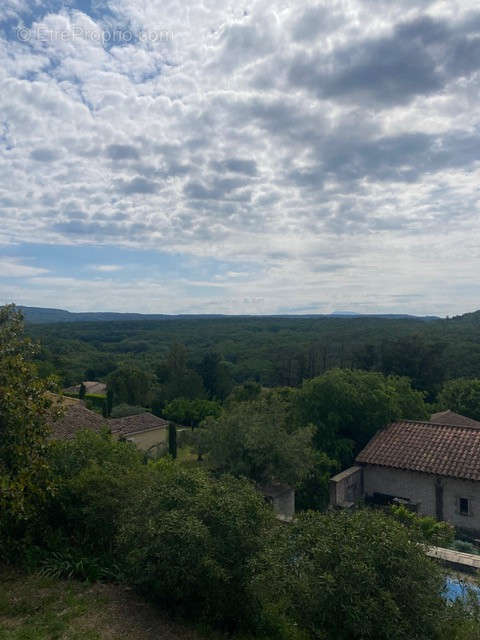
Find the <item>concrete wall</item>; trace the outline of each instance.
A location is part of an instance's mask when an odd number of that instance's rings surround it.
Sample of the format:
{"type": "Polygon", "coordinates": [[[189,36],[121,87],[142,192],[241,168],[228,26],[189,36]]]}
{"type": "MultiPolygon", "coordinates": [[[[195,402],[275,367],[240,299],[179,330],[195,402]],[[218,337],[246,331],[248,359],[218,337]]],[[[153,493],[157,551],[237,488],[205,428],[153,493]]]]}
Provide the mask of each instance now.
{"type": "Polygon", "coordinates": [[[295,515],[295,493],[294,489],[290,489],[281,495],[273,498],[273,507],[274,511],[278,518],[282,520],[289,521],[293,519],[295,515]]]}
{"type": "Polygon", "coordinates": [[[330,505],[343,507],[352,505],[357,501],[363,497],[363,472],[362,468],[358,466],[354,466],[332,477],[329,482],[330,505]]]}
{"type": "Polygon", "coordinates": [[[144,432],[126,436],[126,439],[135,443],[138,448],[144,451],[148,450],[152,446],[161,443],[168,443],[168,429],[164,428],[160,428],[144,432]]]}
{"type": "Polygon", "coordinates": [[[422,473],[399,470],[377,466],[366,465],[363,469],[364,491],[366,496],[371,496],[375,493],[386,494],[405,499],[418,504],[418,511],[419,515],[437,516],[438,491],[435,486],[439,485],[442,489],[442,499],[443,519],[458,527],[475,532],[480,532],[480,483],[436,476],[422,473]],[[469,500],[470,511],[469,515],[461,515],[459,509],[459,498],[465,498],[469,500]]]}

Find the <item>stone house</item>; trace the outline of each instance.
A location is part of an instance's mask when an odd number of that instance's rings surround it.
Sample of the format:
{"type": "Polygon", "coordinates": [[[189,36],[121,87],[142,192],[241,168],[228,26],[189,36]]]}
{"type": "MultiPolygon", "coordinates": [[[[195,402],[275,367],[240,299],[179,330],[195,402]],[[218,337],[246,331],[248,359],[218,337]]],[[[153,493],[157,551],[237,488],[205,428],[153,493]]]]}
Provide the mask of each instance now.
{"type": "Polygon", "coordinates": [[[64,411],[63,416],[58,420],[51,423],[52,437],[58,439],[71,439],[80,431],[86,429],[99,433],[104,429],[109,429],[114,437],[124,439],[132,442],[140,449],[145,451],[156,445],[166,448],[168,441],[168,422],[148,412],[121,418],[107,419],[95,412],[86,408],[81,400],[62,396],[59,400],[64,411]]]}
{"type": "Polygon", "coordinates": [[[141,450],[146,451],[156,446],[168,447],[168,421],[158,417],[148,412],[143,413],[126,417],[107,420],[107,424],[115,437],[122,438],[132,442],[141,450]]]}
{"type": "Polygon", "coordinates": [[[330,482],[330,502],[331,506],[350,507],[362,498],[377,504],[388,504],[395,501],[402,503],[419,514],[447,521],[459,528],[480,536],[480,423],[452,412],[435,413],[429,422],[403,420],[389,425],[377,433],[356,458],[356,465],[333,477],[330,482]]]}

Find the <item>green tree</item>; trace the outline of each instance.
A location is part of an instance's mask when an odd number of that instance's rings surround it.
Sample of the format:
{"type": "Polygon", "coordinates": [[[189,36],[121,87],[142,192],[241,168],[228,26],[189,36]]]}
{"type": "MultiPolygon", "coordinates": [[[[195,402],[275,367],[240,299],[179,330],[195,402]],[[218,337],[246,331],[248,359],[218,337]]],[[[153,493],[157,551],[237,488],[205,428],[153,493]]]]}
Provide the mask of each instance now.
{"type": "Polygon", "coordinates": [[[37,509],[53,489],[53,485],[46,457],[47,441],[49,431],[48,422],[61,412],[48,391],[56,389],[53,379],[40,379],[32,361],[37,349],[31,341],[23,336],[23,323],[21,313],[12,305],[0,308],[0,538],[9,534],[20,537],[23,523],[27,523],[35,514],[37,509]]]}
{"type": "Polygon", "coordinates": [[[256,401],[240,403],[231,407],[218,418],[207,418],[204,422],[205,427],[202,431],[202,444],[205,450],[209,452],[209,461],[214,468],[237,476],[245,476],[260,484],[272,482],[281,482],[296,486],[307,476],[315,462],[314,452],[311,446],[315,428],[308,426],[293,430],[285,405],[272,393],[262,397],[256,401]]]}
{"type": "Polygon", "coordinates": [[[82,382],[79,387],[79,392],[78,396],[80,400],[83,400],[85,398],[86,392],[86,388],[84,383],[82,382]]]}
{"type": "Polygon", "coordinates": [[[118,403],[123,402],[132,405],[149,406],[151,399],[151,392],[153,380],[151,374],[142,369],[128,365],[123,365],[111,373],[107,379],[108,390],[112,393],[118,403]]]}
{"type": "Polygon", "coordinates": [[[186,398],[190,400],[205,397],[205,391],[201,376],[195,371],[188,367],[188,352],[185,346],[175,341],[170,348],[165,361],[160,364],[157,368],[157,377],[160,383],[160,387],[156,395],[154,402],[155,409],[157,413],[161,413],[164,406],[173,400],[179,397],[186,398]]]}
{"type": "Polygon", "coordinates": [[[241,385],[235,386],[228,398],[228,403],[235,403],[249,401],[257,399],[260,396],[262,389],[261,385],[255,381],[246,381],[241,385]]]}
{"type": "Polygon", "coordinates": [[[386,374],[392,374],[410,378],[413,388],[428,392],[430,398],[433,398],[440,388],[445,376],[445,366],[443,360],[443,356],[446,345],[444,342],[427,340],[421,333],[390,340],[384,340],[381,346],[381,369],[386,374]]]}
{"type": "Polygon", "coordinates": [[[230,371],[227,365],[222,359],[219,353],[210,350],[203,358],[198,368],[198,370],[203,380],[204,386],[210,398],[215,399],[224,400],[232,390],[233,384],[230,371]]]}
{"type": "Polygon", "coordinates": [[[448,608],[442,596],[444,577],[442,569],[425,555],[422,537],[387,515],[369,510],[361,510],[353,513],[337,512],[326,514],[310,512],[299,516],[290,526],[274,528],[272,538],[266,546],[263,564],[254,580],[259,598],[264,602],[264,608],[291,625],[306,631],[309,637],[325,640],[431,640],[441,637],[443,624],[448,608]]]}
{"type": "Polygon", "coordinates": [[[328,507],[329,501],[329,481],[332,476],[340,470],[338,462],[329,458],[324,452],[319,451],[315,451],[314,463],[311,469],[298,486],[295,493],[295,507],[297,511],[301,511],[311,509],[323,511],[328,507]]]}
{"type": "Polygon", "coordinates": [[[463,378],[447,382],[443,387],[438,397],[438,402],[441,408],[451,410],[476,420],[480,420],[480,379],[470,379],[463,378]]]}
{"type": "Polygon", "coordinates": [[[296,394],[295,411],[295,419],[301,425],[312,423],[317,427],[315,442],[317,450],[326,452],[328,456],[341,462],[342,466],[351,462],[353,453],[363,447],[378,430],[390,422],[401,418],[422,419],[428,416],[421,392],[413,390],[405,378],[387,377],[380,373],[345,369],[333,369],[316,378],[305,382],[296,394]]]}
{"type": "Polygon", "coordinates": [[[170,422],[168,426],[168,447],[169,453],[174,460],[177,456],[177,429],[174,423],[170,422]]]}
{"type": "Polygon", "coordinates": [[[114,398],[112,389],[108,389],[107,392],[106,400],[107,406],[107,414],[108,418],[111,415],[113,407],[113,398],[114,398]]]}
{"type": "Polygon", "coordinates": [[[190,399],[183,397],[178,397],[168,403],[163,412],[164,417],[177,423],[185,426],[198,427],[203,420],[209,416],[218,417],[221,412],[221,407],[218,402],[199,398],[194,399],[190,399]]]}

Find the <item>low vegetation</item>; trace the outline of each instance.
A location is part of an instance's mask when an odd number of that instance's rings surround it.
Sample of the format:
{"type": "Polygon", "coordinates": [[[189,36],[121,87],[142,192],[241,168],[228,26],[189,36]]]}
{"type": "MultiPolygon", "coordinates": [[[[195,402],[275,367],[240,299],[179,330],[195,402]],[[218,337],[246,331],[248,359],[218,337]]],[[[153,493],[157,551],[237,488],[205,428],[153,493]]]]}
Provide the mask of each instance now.
{"type": "Polygon", "coordinates": [[[17,569],[2,567],[0,571],[0,640],[111,640],[201,640],[202,636],[190,629],[171,620],[128,588],[118,585],[96,583],[92,584],[73,580],[62,580],[37,573],[27,574],[17,569]]]}

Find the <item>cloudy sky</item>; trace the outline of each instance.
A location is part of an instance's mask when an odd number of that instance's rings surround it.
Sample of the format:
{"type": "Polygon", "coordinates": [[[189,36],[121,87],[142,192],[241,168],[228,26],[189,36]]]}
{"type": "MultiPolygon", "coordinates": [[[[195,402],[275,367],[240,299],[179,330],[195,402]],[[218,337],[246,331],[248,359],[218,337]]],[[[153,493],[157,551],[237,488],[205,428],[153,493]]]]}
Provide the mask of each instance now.
{"type": "Polygon", "coordinates": [[[328,0],[312,3],[295,0],[2,0],[0,15],[0,301],[71,309],[171,313],[326,313],[336,310],[452,315],[480,308],[480,222],[479,218],[480,156],[480,8],[477,0],[328,0]]]}

